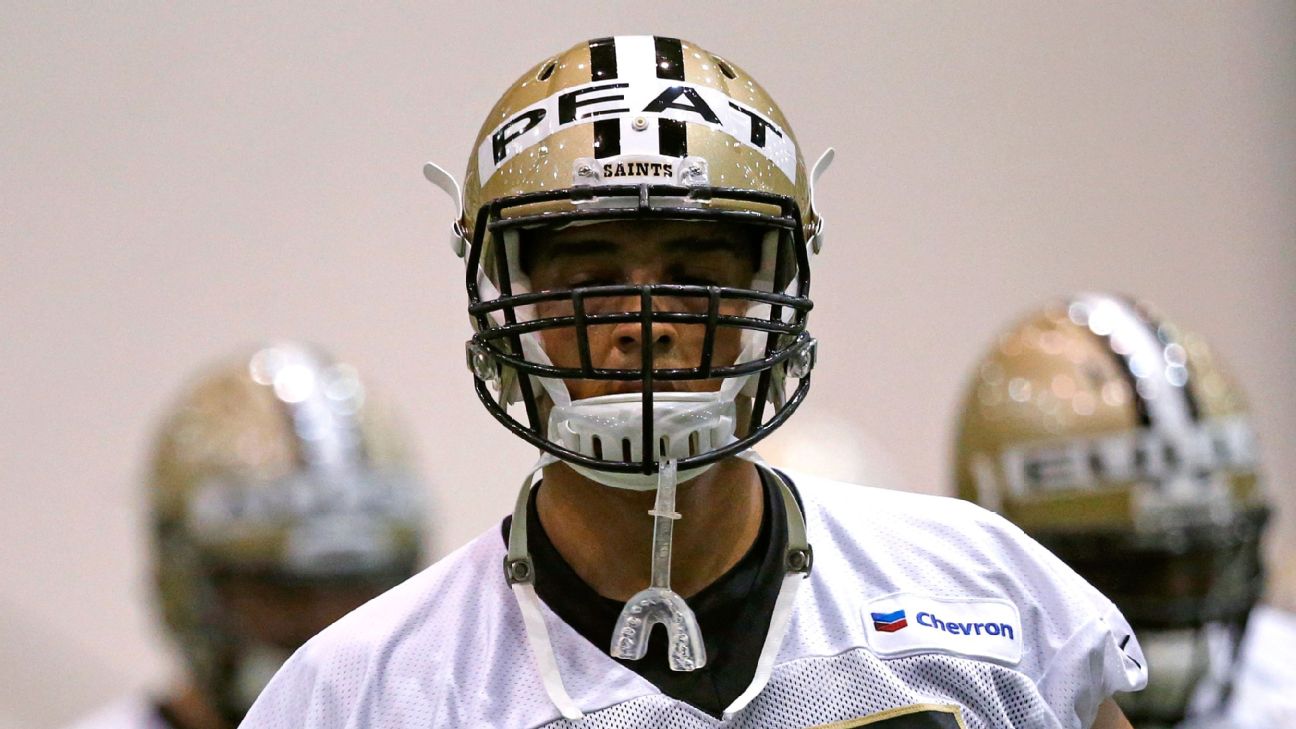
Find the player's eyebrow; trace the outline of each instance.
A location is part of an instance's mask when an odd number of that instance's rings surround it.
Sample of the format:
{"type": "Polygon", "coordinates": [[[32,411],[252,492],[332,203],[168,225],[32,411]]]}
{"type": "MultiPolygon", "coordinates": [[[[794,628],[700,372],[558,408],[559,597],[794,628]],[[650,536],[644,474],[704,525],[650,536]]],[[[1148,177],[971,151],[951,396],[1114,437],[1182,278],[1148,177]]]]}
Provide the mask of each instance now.
{"type": "Polygon", "coordinates": [[[664,243],[664,248],[670,252],[706,253],[715,252],[724,252],[745,253],[750,241],[721,237],[712,237],[702,238],[687,236],[669,240],[664,243]]]}
{"type": "Polygon", "coordinates": [[[548,260],[571,257],[598,255],[616,253],[617,245],[613,242],[600,239],[584,239],[580,240],[558,243],[551,241],[538,241],[531,243],[529,254],[534,257],[542,257],[548,260]]]}
{"type": "MultiPolygon", "coordinates": [[[[548,241],[536,241],[534,253],[543,253],[545,257],[551,259],[563,257],[606,254],[615,253],[624,245],[607,240],[594,238],[567,242],[559,244],[548,241]]],[[[719,237],[700,238],[689,236],[685,236],[666,241],[662,247],[668,252],[708,253],[715,251],[731,251],[741,249],[748,242],[719,237]]]]}

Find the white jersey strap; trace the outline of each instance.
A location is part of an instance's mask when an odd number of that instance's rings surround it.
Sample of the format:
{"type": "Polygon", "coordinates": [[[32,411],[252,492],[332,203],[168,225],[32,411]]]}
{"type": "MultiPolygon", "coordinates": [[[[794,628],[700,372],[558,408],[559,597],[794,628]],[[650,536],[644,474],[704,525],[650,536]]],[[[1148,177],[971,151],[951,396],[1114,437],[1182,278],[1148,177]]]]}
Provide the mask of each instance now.
{"type": "Polygon", "coordinates": [[[524,481],[517,498],[509,532],[508,551],[504,563],[504,571],[520,610],[529,647],[536,661],[538,673],[549,699],[565,719],[572,721],[584,718],[584,714],[565,689],[553,650],[541,603],[534,587],[534,566],[527,548],[527,513],[530,494],[536,474],[555,459],[546,454],[541,457],[524,481]]]}
{"type": "Polygon", "coordinates": [[[572,721],[583,719],[584,714],[565,689],[552,647],[540,601],[532,583],[513,583],[512,589],[521,611],[528,643],[537,663],[537,669],[546,693],[554,705],[565,719],[572,721]]]}

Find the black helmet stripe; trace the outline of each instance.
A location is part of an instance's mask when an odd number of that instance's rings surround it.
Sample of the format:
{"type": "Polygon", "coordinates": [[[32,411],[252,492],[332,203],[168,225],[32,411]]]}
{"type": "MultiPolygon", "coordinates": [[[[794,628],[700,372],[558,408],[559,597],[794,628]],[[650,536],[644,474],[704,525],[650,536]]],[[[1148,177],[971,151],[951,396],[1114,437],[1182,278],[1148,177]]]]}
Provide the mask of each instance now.
{"type": "MultiPolygon", "coordinates": [[[[618,68],[615,37],[592,39],[588,44],[590,57],[590,81],[594,81],[618,79],[618,68]]],[[[593,121],[593,127],[595,158],[603,158],[621,155],[621,132],[619,119],[611,118],[593,121]]]]}
{"type": "Polygon", "coordinates": [[[655,66],[657,78],[661,79],[681,81],[685,81],[685,71],[681,41],[674,38],[654,37],[655,55],[655,66]]]}
{"type": "Polygon", "coordinates": [[[589,44],[591,81],[597,81],[618,78],[618,72],[615,37],[606,37],[590,40],[589,44]]]}
{"type": "Polygon", "coordinates": [[[596,159],[616,156],[621,154],[621,137],[620,120],[616,118],[598,120],[593,123],[595,155],[596,159]]]}
{"type": "Polygon", "coordinates": [[[1140,392],[1138,386],[1138,379],[1132,370],[1129,358],[1121,354],[1113,347],[1110,334],[1102,335],[1090,333],[1101,341],[1105,350],[1116,364],[1128,388],[1139,427],[1147,428],[1152,424],[1150,412],[1147,401],[1140,392]]]}
{"type": "MultiPolygon", "coordinates": [[[[655,59],[655,73],[658,79],[685,81],[685,68],[681,40],[673,38],[654,37],[655,59]]],[[[658,145],[659,153],[666,156],[681,157],[687,156],[687,129],[685,121],[663,118],[658,120],[658,145]]]]}
{"type": "Polygon", "coordinates": [[[658,119],[658,145],[660,154],[680,158],[687,156],[687,129],[686,124],[683,120],[667,119],[658,119]]]}
{"type": "Polygon", "coordinates": [[[1119,365],[1121,373],[1129,384],[1133,403],[1140,426],[1179,432],[1198,420],[1197,403],[1187,386],[1171,380],[1164,357],[1168,345],[1159,329],[1133,301],[1126,297],[1090,294],[1078,297],[1076,301],[1095,313],[1102,308],[1104,320],[1102,331],[1098,331],[1091,320],[1089,327],[1092,333],[1103,341],[1104,346],[1119,365]],[[1114,337],[1123,337],[1125,352],[1118,351],[1114,337]]]}
{"type": "MultiPolygon", "coordinates": [[[[1158,340],[1167,345],[1174,344],[1181,344],[1169,335],[1162,323],[1151,316],[1149,312],[1135,300],[1126,298],[1127,303],[1146,327],[1158,340]]],[[[1200,420],[1200,414],[1198,402],[1194,391],[1195,379],[1189,374],[1184,384],[1177,387],[1183,398],[1190,419],[1195,422],[1200,420]]]]}

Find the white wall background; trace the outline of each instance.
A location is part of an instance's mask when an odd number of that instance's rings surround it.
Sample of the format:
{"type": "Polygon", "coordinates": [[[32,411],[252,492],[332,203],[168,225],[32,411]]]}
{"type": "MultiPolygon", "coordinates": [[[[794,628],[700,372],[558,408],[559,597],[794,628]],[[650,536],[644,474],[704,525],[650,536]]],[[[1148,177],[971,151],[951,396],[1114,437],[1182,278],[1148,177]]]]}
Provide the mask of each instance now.
{"type": "MultiPolygon", "coordinates": [[[[155,418],[195,365],[236,345],[277,336],[305,337],[333,346],[399,400],[419,439],[437,520],[432,543],[440,555],[497,522],[532,455],[493,422],[473,399],[461,351],[467,335],[461,269],[444,242],[450,206],[419,174],[426,158],[461,169],[481,118],[505,86],[534,62],[587,37],[633,32],[680,35],[736,60],[780,99],[809,155],[835,144],[839,160],[820,191],[831,230],[815,283],[822,362],[803,422],[818,415],[857,427],[886,482],[923,491],[945,492],[955,405],[972,362],[1006,321],[1050,296],[1082,288],[1118,289],[1144,296],[1215,344],[1252,395],[1270,479],[1286,509],[1295,508],[1296,366],[1296,5],[1289,3],[916,3],[664,2],[534,8],[490,1],[381,8],[120,3],[62,7],[8,0],[0,6],[0,516],[0,727],[53,726],[126,690],[164,687],[171,665],[148,602],[140,476],[155,418]]],[[[1291,516],[1272,545],[1275,554],[1296,549],[1291,516]]],[[[1296,574],[1279,587],[1296,595],[1296,574]]]]}

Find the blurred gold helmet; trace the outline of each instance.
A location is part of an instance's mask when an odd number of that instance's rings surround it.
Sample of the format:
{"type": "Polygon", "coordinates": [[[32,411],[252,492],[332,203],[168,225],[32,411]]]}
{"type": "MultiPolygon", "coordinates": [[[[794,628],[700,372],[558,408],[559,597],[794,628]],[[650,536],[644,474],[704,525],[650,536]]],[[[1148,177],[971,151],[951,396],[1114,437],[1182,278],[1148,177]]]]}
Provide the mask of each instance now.
{"type": "Polygon", "coordinates": [[[1136,629],[1149,662],[1150,684],[1145,692],[1117,697],[1133,722],[1175,722],[1188,714],[1190,699],[1206,704],[1221,701],[1241,629],[1262,588],[1259,543],[1269,509],[1257,482],[1256,445],[1243,396],[1202,339],[1160,318],[1146,305],[1121,296],[1086,293],[1050,304],[1003,332],[978,365],[961,407],[955,466],[959,495],[1003,514],[1050,549],[1115,602],[1136,629]]]}
{"type": "Polygon", "coordinates": [[[467,259],[469,310],[476,334],[468,344],[468,357],[480,400],[510,431],[600,480],[619,486],[654,472],[663,450],[685,474],[749,447],[783,421],[805,397],[815,346],[805,327],[810,304],[808,256],[821,246],[823,221],[813,205],[813,181],[832,158],[827,152],[809,173],[787,119],[763,88],[737,65],[688,41],[658,36],[616,36],[582,42],[535,65],[512,84],[489,113],[474,144],[461,191],[444,169],[428,164],[424,174],[460,201],[451,243],[467,259]],[[522,256],[529,230],[626,220],[669,220],[749,226],[763,242],[757,278],[751,288],[711,292],[706,286],[595,286],[539,293],[531,292],[522,256]],[[744,424],[727,414],[713,432],[663,434],[668,416],[649,418],[638,435],[574,433],[543,421],[537,397],[566,406],[564,379],[610,379],[642,382],[642,412],[663,412],[672,408],[660,394],[654,399],[652,381],[718,379],[730,382],[754,403],[744,424]],[[712,362],[709,349],[697,367],[654,371],[650,362],[637,369],[595,370],[586,351],[580,367],[555,367],[539,343],[537,332],[562,327],[578,329],[584,347],[586,327],[628,323],[668,322],[682,324],[743,330],[749,345],[737,362],[712,362]],[[551,300],[570,298],[578,318],[535,319],[531,310],[539,295],[551,300]],[[630,311],[585,315],[586,303],[639,296],[648,317],[630,311]],[[698,301],[699,314],[664,311],[664,296],[698,301]],[[747,302],[749,317],[716,315],[720,300],[747,302]],[[509,406],[520,401],[525,413],[510,413],[509,406]],[[599,448],[600,439],[623,447],[599,448]],[[784,388],[789,375],[797,386],[784,388]]]}
{"type": "Polygon", "coordinates": [[[310,345],[278,343],[227,359],[203,372],[169,411],[156,438],[147,484],[151,510],[155,572],[165,623],[180,646],[193,677],[226,718],[236,724],[267,679],[290,652],[320,627],[304,615],[273,646],[242,633],[224,590],[241,583],[259,586],[252,599],[283,603],[323,595],[355,594],[361,602],[414,574],[421,560],[422,511],[404,436],[390,412],[370,397],[354,369],[310,345]]]}

